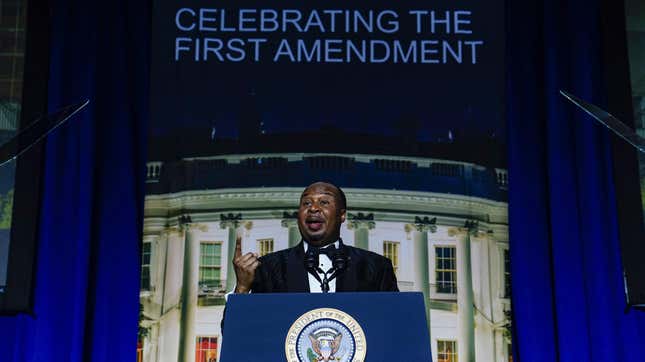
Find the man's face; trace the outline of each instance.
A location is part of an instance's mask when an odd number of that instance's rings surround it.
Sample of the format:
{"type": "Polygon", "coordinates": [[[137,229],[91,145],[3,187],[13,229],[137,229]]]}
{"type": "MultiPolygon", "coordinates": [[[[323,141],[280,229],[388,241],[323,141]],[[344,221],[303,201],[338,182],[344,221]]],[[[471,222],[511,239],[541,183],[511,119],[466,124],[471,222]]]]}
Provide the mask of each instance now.
{"type": "Polygon", "coordinates": [[[332,185],[325,183],[314,183],[305,189],[301,196],[298,214],[298,227],[303,238],[313,246],[323,246],[335,242],[339,237],[341,224],[345,221],[346,211],[339,202],[340,196],[337,188],[332,185]]]}

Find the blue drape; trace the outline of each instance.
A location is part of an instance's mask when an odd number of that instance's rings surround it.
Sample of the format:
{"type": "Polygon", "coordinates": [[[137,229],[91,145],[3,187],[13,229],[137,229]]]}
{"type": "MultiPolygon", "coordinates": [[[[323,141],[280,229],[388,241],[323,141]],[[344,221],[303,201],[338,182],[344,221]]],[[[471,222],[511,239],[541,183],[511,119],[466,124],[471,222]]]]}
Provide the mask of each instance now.
{"type": "Polygon", "coordinates": [[[52,1],[51,53],[49,89],[49,110],[90,98],[90,106],[47,139],[44,182],[33,316],[4,317],[0,321],[0,361],[126,361],[135,359],[139,305],[139,253],[143,200],[144,133],[147,125],[147,106],[148,48],[150,5],[147,1],[117,0],[98,4],[77,0],[52,1]]]}
{"type": "Polygon", "coordinates": [[[606,97],[601,58],[600,15],[599,0],[539,1],[509,1],[508,38],[508,70],[507,105],[509,124],[509,208],[514,321],[516,359],[524,361],[645,361],[645,313],[633,310],[626,313],[612,176],[612,164],[608,133],[562,98],[557,91],[564,89],[600,105],[605,105],[606,97]]]}

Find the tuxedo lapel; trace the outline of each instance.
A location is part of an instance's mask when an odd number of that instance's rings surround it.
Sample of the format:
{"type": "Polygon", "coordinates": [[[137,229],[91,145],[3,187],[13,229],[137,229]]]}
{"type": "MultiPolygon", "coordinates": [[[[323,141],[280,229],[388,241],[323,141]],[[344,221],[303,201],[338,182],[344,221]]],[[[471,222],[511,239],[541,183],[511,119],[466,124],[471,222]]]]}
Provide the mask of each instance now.
{"type": "Polygon", "coordinates": [[[287,271],[286,275],[287,281],[287,292],[292,292],[296,293],[299,292],[308,293],[310,290],[307,276],[307,272],[304,265],[304,251],[303,242],[301,241],[298,245],[291,249],[288,255],[287,262],[287,271]]]}
{"type": "Polygon", "coordinates": [[[336,292],[357,291],[357,275],[356,271],[354,267],[354,260],[351,260],[356,257],[350,253],[350,249],[346,247],[340,239],[339,248],[342,248],[348,258],[347,269],[337,277],[336,284],[336,292]]]}

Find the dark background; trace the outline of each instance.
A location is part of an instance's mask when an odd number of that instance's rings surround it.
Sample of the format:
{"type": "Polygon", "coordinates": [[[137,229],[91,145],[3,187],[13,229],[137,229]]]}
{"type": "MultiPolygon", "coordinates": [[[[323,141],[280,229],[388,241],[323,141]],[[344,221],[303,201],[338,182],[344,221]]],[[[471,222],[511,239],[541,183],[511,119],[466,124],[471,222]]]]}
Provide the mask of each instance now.
{"type": "MultiPolygon", "coordinates": [[[[418,1],[397,2],[386,8],[399,12],[400,30],[397,34],[291,33],[202,33],[177,31],[174,21],[176,11],[181,7],[226,9],[231,12],[238,8],[293,8],[305,11],[313,7],[296,2],[229,2],[180,1],[155,3],[153,26],[150,143],[149,160],[167,160],[188,156],[254,152],[323,152],[399,154],[469,160],[503,165],[505,137],[504,98],[504,41],[503,2],[470,3],[466,1],[433,3],[418,1]],[[276,44],[281,38],[325,39],[398,39],[405,43],[411,39],[484,40],[484,45],[478,48],[479,64],[470,64],[470,57],[465,55],[463,64],[349,64],[273,62],[270,55],[260,62],[223,63],[213,59],[206,62],[194,62],[188,56],[174,62],[174,40],[176,36],[247,37],[266,37],[276,44]],[[472,35],[438,33],[417,35],[413,30],[414,19],[406,13],[412,9],[435,10],[472,10],[472,35]],[[465,142],[457,147],[435,147],[431,145],[465,142]],[[468,155],[466,144],[474,146],[468,155]]],[[[319,3],[318,9],[385,9],[370,2],[332,2],[319,3]]]]}

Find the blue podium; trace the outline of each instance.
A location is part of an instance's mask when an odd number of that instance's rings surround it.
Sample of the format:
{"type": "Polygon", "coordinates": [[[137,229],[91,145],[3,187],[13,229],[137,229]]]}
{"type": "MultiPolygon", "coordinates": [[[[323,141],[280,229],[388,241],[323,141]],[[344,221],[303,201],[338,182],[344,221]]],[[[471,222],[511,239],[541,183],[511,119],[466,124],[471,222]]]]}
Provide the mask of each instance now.
{"type": "Polygon", "coordinates": [[[288,361],[293,362],[331,362],[432,361],[422,293],[409,293],[375,292],[371,293],[303,293],[230,295],[226,307],[220,362],[288,361]]]}

